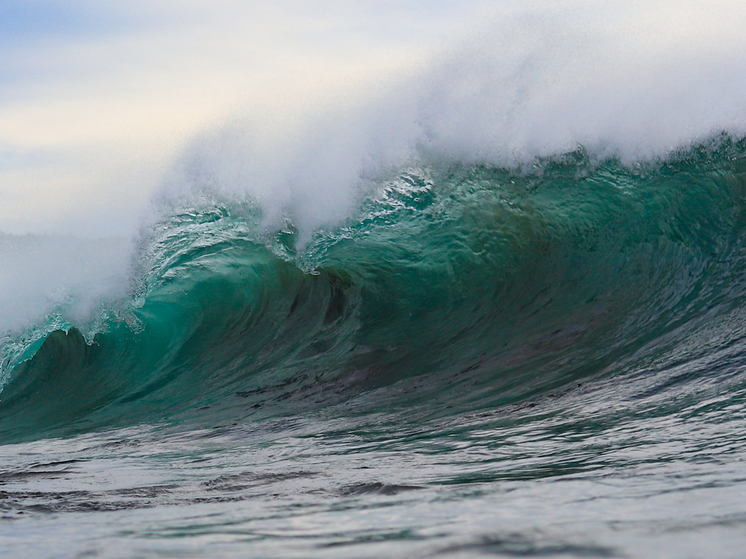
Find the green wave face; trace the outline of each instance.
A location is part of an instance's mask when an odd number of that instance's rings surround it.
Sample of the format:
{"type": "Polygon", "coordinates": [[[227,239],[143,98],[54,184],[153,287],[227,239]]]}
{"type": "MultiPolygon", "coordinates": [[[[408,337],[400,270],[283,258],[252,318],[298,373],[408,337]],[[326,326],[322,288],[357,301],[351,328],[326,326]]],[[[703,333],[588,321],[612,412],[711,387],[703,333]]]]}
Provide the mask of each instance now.
{"type": "Polygon", "coordinates": [[[206,203],[174,212],[143,235],[136,259],[137,281],[126,309],[108,313],[97,334],[86,339],[77,328],[51,331],[43,339],[14,353],[4,366],[9,380],[0,392],[0,437],[10,441],[147,421],[200,422],[206,417],[236,422],[340,403],[366,410],[416,406],[427,415],[449,414],[524,401],[596,376],[639,373],[665,349],[668,356],[687,351],[694,335],[700,348],[728,334],[719,317],[744,303],[746,142],[725,139],[687,151],[659,164],[630,169],[613,160],[593,162],[580,150],[521,171],[462,165],[413,165],[377,182],[360,203],[356,214],[341,225],[320,230],[304,245],[290,220],[281,231],[265,232],[260,209],[248,203],[206,203]]]}

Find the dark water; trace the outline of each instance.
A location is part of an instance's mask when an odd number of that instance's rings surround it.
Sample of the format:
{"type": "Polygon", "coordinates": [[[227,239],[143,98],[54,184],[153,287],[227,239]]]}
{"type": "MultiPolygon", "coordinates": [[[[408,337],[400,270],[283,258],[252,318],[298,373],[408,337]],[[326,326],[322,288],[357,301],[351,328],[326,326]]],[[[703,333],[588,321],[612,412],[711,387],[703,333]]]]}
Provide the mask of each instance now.
{"type": "Polygon", "coordinates": [[[348,220],[304,239],[289,217],[281,229],[266,229],[260,206],[215,198],[172,211],[141,236],[134,261],[131,294],[105,302],[95,320],[74,324],[57,314],[5,340],[0,399],[0,549],[9,556],[60,557],[416,557],[529,556],[552,557],[739,557],[746,541],[746,373],[746,142],[723,136],[655,163],[628,167],[614,160],[593,161],[581,150],[518,170],[449,164],[415,163],[377,181],[348,220]]]}

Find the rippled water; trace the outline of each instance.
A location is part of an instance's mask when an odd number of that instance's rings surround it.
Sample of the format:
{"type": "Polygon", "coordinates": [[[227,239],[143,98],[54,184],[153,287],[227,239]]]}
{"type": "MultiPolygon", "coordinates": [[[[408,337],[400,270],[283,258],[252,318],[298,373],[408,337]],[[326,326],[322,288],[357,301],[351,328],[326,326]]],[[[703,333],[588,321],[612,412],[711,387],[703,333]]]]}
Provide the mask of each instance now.
{"type": "Polygon", "coordinates": [[[3,446],[0,503],[4,528],[0,542],[6,556],[65,557],[171,557],[182,556],[249,557],[476,557],[485,555],[559,557],[740,557],[745,541],[746,376],[699,375],[695,381],[685,379],[695,367],[690,364],[676,374],[669,370],[639,378],[614,378],[585,384],[511,408],[424,421],[411,412],[365,414],[351,419],[345,410],[336,409],[247,425],[223,425],[187,431],[163,425],[128,428],[64,440],[48,440],[3,446]]]}

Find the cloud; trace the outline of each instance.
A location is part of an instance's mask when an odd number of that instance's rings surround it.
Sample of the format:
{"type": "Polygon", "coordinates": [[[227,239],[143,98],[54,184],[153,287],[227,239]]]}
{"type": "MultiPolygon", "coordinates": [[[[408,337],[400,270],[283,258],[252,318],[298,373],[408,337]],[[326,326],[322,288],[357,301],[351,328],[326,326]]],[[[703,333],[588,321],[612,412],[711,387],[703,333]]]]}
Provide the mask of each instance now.
{"type": "Polygon", "coordinates": [[[416,92],[402,91],[403,105],[420,104],[419,111],[399,112],[422,121],[449,154],[460,150],[499,161],[498,153],[520,150],[541,155],[582,140],[598,144],[625,137],[631,153],[642,134],[648,134],[650,147],[674,143],[686,126],[702,133],[708,122],[725,125],[742,101],[745,11],[741,0],[657,2],[568,0],[561,2],[375,0],[302,2],[297,0],[267,2],[172,0],[38,2],[0,2],[0,11],[10,32],[0,42],[0,231],[77,233],[91,236],[127,233],[137,227],[139,217],[177,155],[202,131],[242,119],[245,113],[277,132],[303,121],[307,113],[319,113],[403,85],[400,74],[428,75],[426,83],[409,81],[416,92]]]}
{"type": "Polygon", "coordinates": [[[252,3],[225,1],[211,2],[4,2],[0,8],[13,32],[0,42],[0,221],[0,232],[57,232],[87,234],[121,234],[137,226],[137,217],[181,145],[195,133],[242,111],[291,113],[355,83],[375,87],[376,78],[416,63],[452,30],[455,7],[452,3],[394,2],[294,2],[252,3]]]}

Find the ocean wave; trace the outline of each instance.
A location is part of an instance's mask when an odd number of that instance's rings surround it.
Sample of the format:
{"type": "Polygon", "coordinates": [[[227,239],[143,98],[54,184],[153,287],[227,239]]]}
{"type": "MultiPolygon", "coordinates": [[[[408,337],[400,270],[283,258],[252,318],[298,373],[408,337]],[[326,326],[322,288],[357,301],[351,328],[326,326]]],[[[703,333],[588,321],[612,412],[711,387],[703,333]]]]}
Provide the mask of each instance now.
{"type": "Polygon", "coordinates": [[[532,169],[519,170],[479,165],[413,163],[370,185],[353,215],[339,224],[319,228],[306,240],[288,213],[279,227],[269,227],[260,204],[215,198],[174,210],[146,231],[140,239],[129,303],[102,310],[94,332],[49,322],[33,340],[6,358],[0,413],[4,440],[179,417],[209,407],[211,418],[240,421],[355,400],[360,407],[420,405],[436,415],[490,408],[525,401],[590,379],[627,373],[667,347],[667,365],[699,353],[695,345],[710,348],[738,336],[727,318],[744,305],[744,213],[746,142],[722,135],[703,145],[679,152],[661,163],[630,167],[613,158],[598,162],[581,150],[539,161],[532,169]]]}

